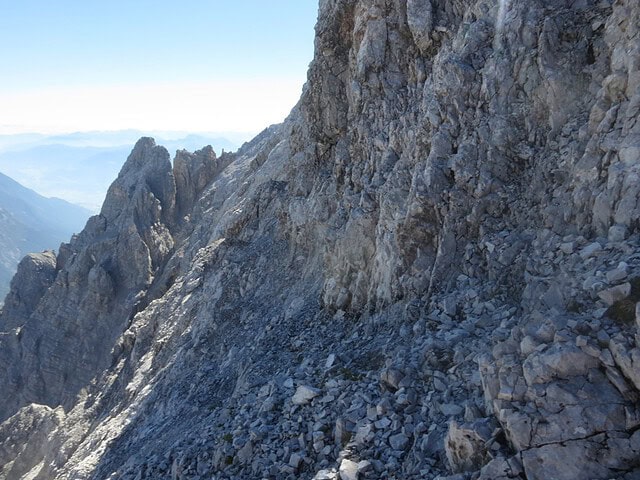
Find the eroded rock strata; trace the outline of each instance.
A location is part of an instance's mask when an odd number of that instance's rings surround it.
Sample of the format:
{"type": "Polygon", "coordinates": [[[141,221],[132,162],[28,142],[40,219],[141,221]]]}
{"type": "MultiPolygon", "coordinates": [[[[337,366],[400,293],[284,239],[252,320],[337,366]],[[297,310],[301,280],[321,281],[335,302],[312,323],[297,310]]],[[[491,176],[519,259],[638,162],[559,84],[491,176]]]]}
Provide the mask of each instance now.
{"type": "Polygon", "coordinates": [[[47,254],[24,259],[0,318],[0,476],[9,479],[399,478],[502,479],[634,479],[640,477],[640,314],[639,183],[640,163],[640,6],[633,0],[532,1],[321,0],[316,31],[315,57],[300,101],[283,124],[271,127],[236,152],[217,157],[211,149],[178,153],[172,167],[167,150],[141,138],[108,194],[102,212],[54,258],[47,254]]]}

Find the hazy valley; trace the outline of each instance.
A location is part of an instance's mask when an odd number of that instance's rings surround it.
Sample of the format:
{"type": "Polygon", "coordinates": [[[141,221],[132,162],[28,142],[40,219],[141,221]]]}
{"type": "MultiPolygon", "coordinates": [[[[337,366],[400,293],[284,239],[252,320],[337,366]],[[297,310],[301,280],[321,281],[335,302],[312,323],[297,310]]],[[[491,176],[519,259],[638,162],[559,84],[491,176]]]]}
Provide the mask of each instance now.
{"type": "Polygon", "coordinates": [[[46,250],[56,250],[62,242],[68,241],[73,233],[80,233],[92,212],[57,198],[46,198],[26,188],[4,175],[0,173],[0,296],[3,300],[9,289],[9,283],[16,271],[17,266],[22,257],[28,253],[46,250]]]}

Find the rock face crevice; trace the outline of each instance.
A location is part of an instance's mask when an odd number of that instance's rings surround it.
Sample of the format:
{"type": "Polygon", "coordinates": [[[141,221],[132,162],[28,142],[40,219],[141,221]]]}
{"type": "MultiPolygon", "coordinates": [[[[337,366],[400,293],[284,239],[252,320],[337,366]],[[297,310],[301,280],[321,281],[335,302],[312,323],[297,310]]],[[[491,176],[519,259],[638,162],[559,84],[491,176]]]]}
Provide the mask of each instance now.
{"type": "Polygon", "coordinates": [[[1,432],[12,432],[1,457],[6,478],[317,478],[434,478],[515,479],[636,478],[640,451],[638,293],[640,235],[637,222],[640,122],[640,7],[632,1],[555,1],[321,0],[314,57],[300,101],[283,124],[270,127],[235,153],[218,156],[210,149],[177,153],[172,167],[167,151],[141,138],[108,194],[102,212],[54,258],[47,254],[26,258],[0,318],[0,390],[12,393],[0,402],[1,432]]]}

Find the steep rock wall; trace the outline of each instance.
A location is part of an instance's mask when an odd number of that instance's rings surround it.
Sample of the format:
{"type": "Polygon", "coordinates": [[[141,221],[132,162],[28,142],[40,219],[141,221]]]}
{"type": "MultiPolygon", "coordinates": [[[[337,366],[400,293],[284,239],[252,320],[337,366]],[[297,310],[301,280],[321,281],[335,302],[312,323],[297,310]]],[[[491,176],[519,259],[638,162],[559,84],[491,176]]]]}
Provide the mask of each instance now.
{"type": "Polygon", "coordinates": [[[211,150],[177,154],[172,171],[167,152],[141,139],[109,193],[102,212],[58,257],[55,280],[44,294],[33,295],[32,305],[4,309],[0,322],[1,387],[11,394],[0,402],[4,432],[22,431],[0,452],[7,478],[265,478],[434,478],[456,472],[458,478],[635,478],[640,450],[635,302],[640,301],[637,208],[640,9],[633,1],[533,1],[321,0],[314,57],[301,100],[284,124],[267,129],[237,152],[217,159],[211,150]]]}

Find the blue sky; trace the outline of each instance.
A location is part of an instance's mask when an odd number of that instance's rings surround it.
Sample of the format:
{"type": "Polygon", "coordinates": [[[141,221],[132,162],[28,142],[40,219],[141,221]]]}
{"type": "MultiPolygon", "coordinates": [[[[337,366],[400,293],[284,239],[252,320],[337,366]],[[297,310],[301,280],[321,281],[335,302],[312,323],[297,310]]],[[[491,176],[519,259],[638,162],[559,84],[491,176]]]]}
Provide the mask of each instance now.
{"type": "Polygon", "coordinates": [[[256,131],[260,122],[281,121],[298,98],[313,51],[313,29],[317,12],[317,0],[188,0],[184,2],[137,0],[122,1],[22,0],[18,2],[3,2],[0,18],[0,57],[3,67],[0,77],[0,131],[60,131],[127,128],[210,131],[241,130],[243,115],[246,120],[245,131],[256,131]],[[124,112],[130,103],[132,112],[124,112]]]}

